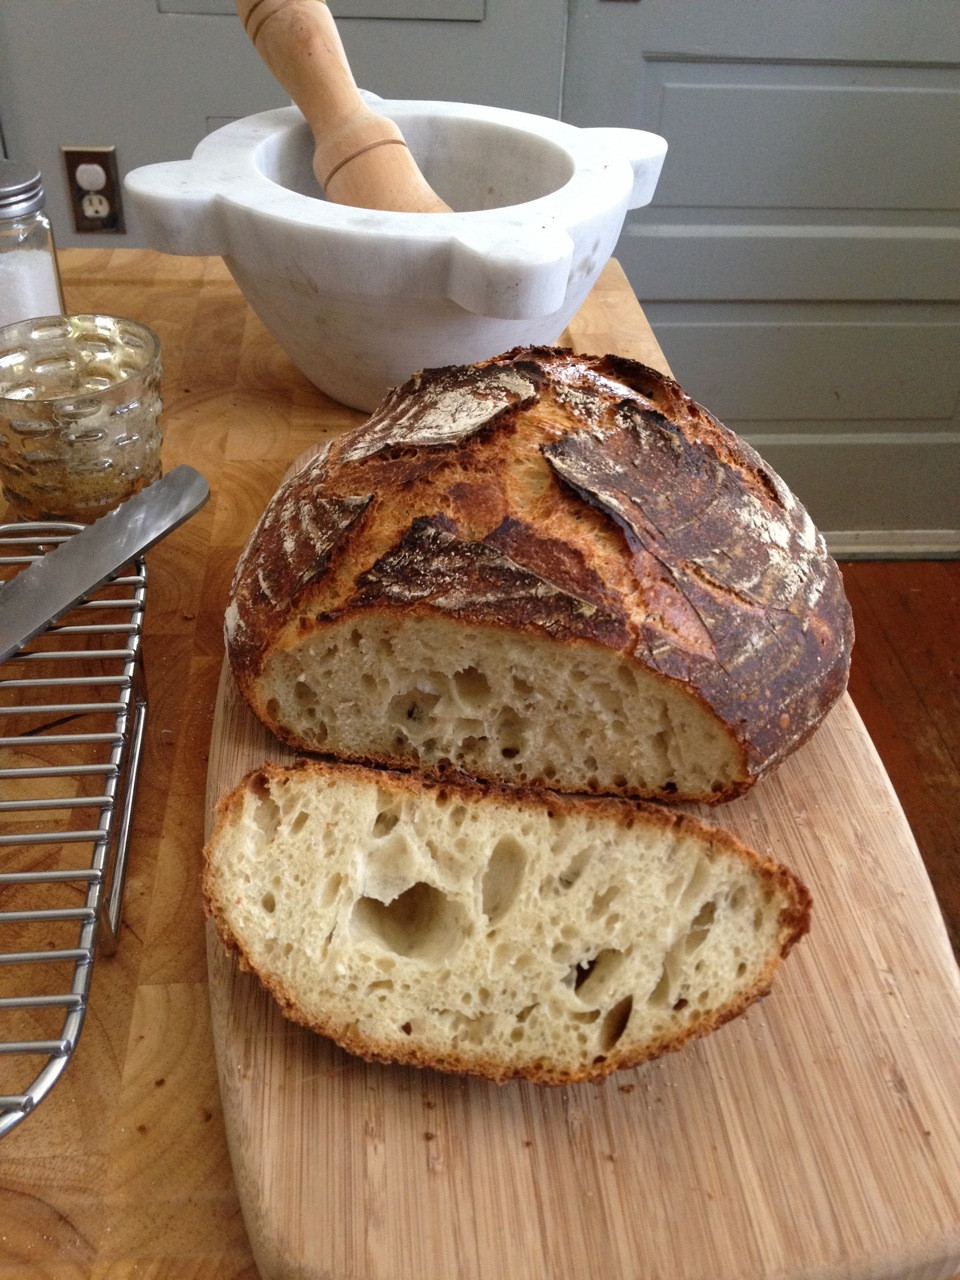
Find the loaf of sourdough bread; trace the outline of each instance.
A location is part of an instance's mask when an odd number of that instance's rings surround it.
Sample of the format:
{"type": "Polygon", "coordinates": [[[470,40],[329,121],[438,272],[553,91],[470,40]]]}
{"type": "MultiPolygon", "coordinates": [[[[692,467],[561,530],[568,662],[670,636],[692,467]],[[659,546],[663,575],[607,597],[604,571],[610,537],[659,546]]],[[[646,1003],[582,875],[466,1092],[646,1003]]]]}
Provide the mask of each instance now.
{"type": "Polygon", "coordinates": [[[594,1079],[672,1050],[734,1017],[768,989],[782,958],[808,927],[809,895],[794,875],[719,831],[674,809],[620,798],[561,796],[524,788],[485,786],[461,777],[434,782],[420,775],[314,761],[288,767],[267,764],[220,800],[215,828],[205,851],[203,894],[221,939],[275,996],[286,1015],[363,1057],[480,1075],[500,1082],[521,1076],[546,1085],[594,1079]]]}
{"type": "Polygon", "coordinates": [[[226,621],[226,643],[237,684],[260,719],[295,749],[357,761],[579,792],[713,802],[739,795],[807,738],[845,688],[852,640],[851,616],[839,574],[807,512],[756,452],[664,376],[632,361],[539,348],[518,350],[479,365],[424,371],[390,394],[368,421],[329,444],[282,487],[261,518],[238,564],[226,621]]]}

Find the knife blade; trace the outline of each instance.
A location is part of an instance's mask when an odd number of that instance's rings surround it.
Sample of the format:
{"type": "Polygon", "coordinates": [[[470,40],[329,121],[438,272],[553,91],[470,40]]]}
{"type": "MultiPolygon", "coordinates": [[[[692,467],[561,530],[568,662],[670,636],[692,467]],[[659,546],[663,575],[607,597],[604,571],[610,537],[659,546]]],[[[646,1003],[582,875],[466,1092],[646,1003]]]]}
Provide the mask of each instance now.
{"type": "Polygon", "coordinates": [[[129,562],[135,559],[188,519],[207,501],[210,491],[206,479],[193,468],[183,463],[51,550],[0,587],[0,662],[6,660],[129,562]]]}

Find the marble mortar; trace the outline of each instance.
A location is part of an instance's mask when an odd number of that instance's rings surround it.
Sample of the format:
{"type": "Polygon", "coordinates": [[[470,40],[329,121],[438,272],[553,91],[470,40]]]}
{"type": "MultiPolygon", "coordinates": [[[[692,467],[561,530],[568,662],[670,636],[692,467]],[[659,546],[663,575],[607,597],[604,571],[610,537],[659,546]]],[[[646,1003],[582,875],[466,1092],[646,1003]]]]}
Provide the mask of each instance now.
{"type": "Polygon", "coordinates": [[[427,180],[455,212],[415,214],[363,210],[327,202],[312,172],[313,136],[296,106],[260,113],[222,127],[204,138],[189,160],[148,165],[126,175],[125,191],[150,247],[172,254],[221,256],[262,323],[309,380],[335,400],[369,412],[386,392],[420,368],[477,361],[522,344],[555,343],[613,253],[627,210],[650,203],[666,153],[666,141],[643,130],[576,127],[547,118],[498,108],[447,102],[390,101],[366,95],[375,109],[396,120],[427,180]]]}

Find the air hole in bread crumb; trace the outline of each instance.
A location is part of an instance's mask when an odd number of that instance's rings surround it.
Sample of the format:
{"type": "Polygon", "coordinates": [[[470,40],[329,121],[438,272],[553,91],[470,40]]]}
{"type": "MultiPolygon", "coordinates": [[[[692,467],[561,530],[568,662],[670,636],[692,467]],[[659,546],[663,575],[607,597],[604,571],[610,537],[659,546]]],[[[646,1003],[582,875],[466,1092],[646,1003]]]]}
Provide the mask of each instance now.
{"type": "Polygon", "coordinates": [[[600,1009],[594,1009],[592,1010],[578,1013],[574,1013],[570,1015],[572,1022],[588,1025],[593,1025],[600,1017],[600,1009]]]}
{"type": "Polygon", "coordinates": [[[255,821],[257,826],[269,840],[274,838],[279,828],[281,815],[279,807],[271,797],[265,797],[255,810],[255,821]]]}
{"type": "Polygon", "coordinates": [[[618,886],[612,885],[605,890],[602,894],[595,894],[590,909],[590,914],[594,919],[598,919],[602,917],[618,896],[620,891],[618,886]]]}
{"type": "Polygon", "coordinates": [[[613,1049],[623,1036],[627,1028],[633,1008],[633,995],[627,995],[615,1004],[605,1015],[601,1026],[600,1037],[601,1047],[607,1054],[613,1049]]]}
{"type": "Polygon", "coordinates": [[[264,894],[261,900],[261,905],[268,914],[273,914],[276,909],[276,900],[273,893],[269,892],[264,894]]]}
{"type": "Polygon", "coordinates": [[[387,719],[396,725],[410,723],[415,725],[423,723],[427,719],[439,700],[439,696],[419,689],[415,689],[396,695],[388,704],[387,719]]]}
{"type": "Polygon", "coordinates": [[[588,847],[578,851],[559,875],[558,882],[561,889],[568,890],[573,887],[579,879],[590,859],[592,850],[588,847]]]}
{"type": "Polygon", "coordinates": [[[399,814],[387,808],[379,809],[370,832],[374,838],[383,838],[392,831],[399,821],[399,814]]]}
{"type": "Polygon", "coordinates": [[[326,908],[332,905],[340,890],[343,884],[343,878],[340,874],[335,874],[326,881],[320,903],[321,908],[326,908]]]}
{"type": "Polygon", "coordinates": [[[252,796],[258,800],[269,800],[271,797],[270,784],[267,776],[263,771],[259,771],[251,775],[249,782],[249,789],[252,796]]]}
{"type": "Polygon", "coordinates": [[[660,1007],[666,1003],[669,994],[671,983],[671,977],[665,962],[658,980],[646,999],[649,1006],[660,1007]]]}
{"type": "Polygon", "coordinates": [[[434,887],[424,882],[417,882],[387,904],[370,897],[360,897],[355,904],[352,919],[353,928],[361,934],[375,939],[387,949],[397,954],[427,961],[439,961],[456,949],[464,939],[466,929],[461,907],[434,887]]]}
{"type": "Polygon", "coordinates": [[[316,703],[316,694],[312,687],[303,679],[298,679],[294,686],[294,697],[301,709],[315,707],[316,703]]]}
{"type": "Polygon", "coordinates": [[[296,814],[290,824],[290,834],[292,835],[298,832],[306,825],[309,820],[309,814],[305,811],[301,809],[296,814]]]}
{"type": "Polygon", "coordinates": [[[696,902],[702,902],[710,883],[711,877],[711,866],[707,858],[701,856],[697,858],[696,864],[679,900],[679,908],[684,909],[691,909],[696,902]]]}
{"type": "Polygon", "coordinates": [[[702,946],[708,936],[716,915],[716,903],[713,899],[703,904],[693,920],[684,940],[684,950],[686,955],[692,955],[702,946]]]}
{"type": "Polygon", "coordinates": [[[503,836],[498,840],[491,853],[482,881],[482,908],[491,925],[498,922],[507,912],[515,900],[522,883],[527,863],[527,854],[521,843],[514,836],[503,836]]]}
{"type": "Polygon", "coordinates": [[[454,673],[453,681],[456,692],[461,702],[472,709],[480,709],[489,702],[491,695],[491,688],[487,678],[477,667],[471,666],[454,673]]]}
{"type": "Polygon", "coordinates": [[[665,888],[664,893],[667,903],[672,906],[676,903],[686,883],[686,876],[678,875],[671,878],[665,888]]]}
{"type": "Polygon", "coordinates": [[[592,693],[595,700],[603,710],[613,715],[620,711],[622,706],[622,698],[615,689],[608,685],[594,682],[592,686],[592,693]]]}
{"type": "Polygon", "coordinates": [[[603,948],[592,960],[579,963],[574,972],[573,989],[583,1003],[592,1003],[601,998],[602,989],[613,980],[622,967],[625,959],[625,953],[614,948],[603,948]]]}
{"type": "Polygon", "coordinates": [[[504,707],[498,716],[495,731],[496,739],[502,753],[511,752],[515,755],[519,754],[523,747],[523,727],[521,719],[512,708],[504,707]]]}

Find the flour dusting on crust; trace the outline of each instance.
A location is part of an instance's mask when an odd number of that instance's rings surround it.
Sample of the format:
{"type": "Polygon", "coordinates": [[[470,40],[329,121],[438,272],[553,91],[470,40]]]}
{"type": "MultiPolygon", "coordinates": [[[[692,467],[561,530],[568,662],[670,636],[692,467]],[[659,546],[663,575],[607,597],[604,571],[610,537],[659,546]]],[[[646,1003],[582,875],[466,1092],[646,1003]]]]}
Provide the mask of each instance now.
{"type": "Polygon", "coordinates": [[[533,401],[538,393],[535,381],[522,369],[494,367],[468,375],[459,369],[421,372],[403,387],[393,391],[341,454],[342,462],[357,462],[384,450],[399,448],[424,448],[452,445],[464,441],[492,423],[504,412],[533,401]]]}

